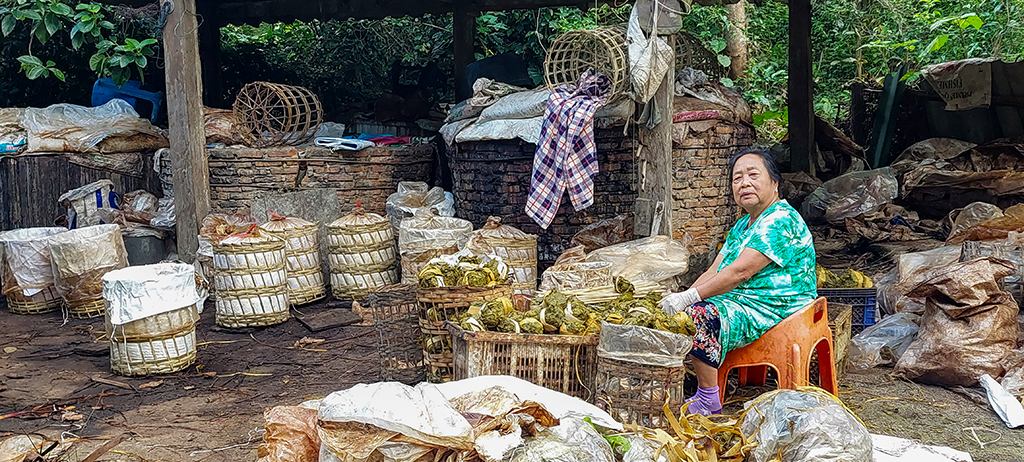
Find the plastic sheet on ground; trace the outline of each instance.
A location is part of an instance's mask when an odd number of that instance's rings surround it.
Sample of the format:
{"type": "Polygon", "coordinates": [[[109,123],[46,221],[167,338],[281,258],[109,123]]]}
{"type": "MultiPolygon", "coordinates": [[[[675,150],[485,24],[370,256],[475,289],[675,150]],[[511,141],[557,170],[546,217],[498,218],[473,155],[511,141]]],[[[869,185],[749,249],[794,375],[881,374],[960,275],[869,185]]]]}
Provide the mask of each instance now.
{"type": "Polygon", "coordinates": [[[979,378],[979,381],[985,389],[989,403],[993,409],[1010,429],[1024,426],[1024,406],[1007,390],[986,373],[979,378]]]}
{"type": "Polygon", "coordinates": [[[929,446],[907,439],[892,436],[871,434],[873,449],[873,462],[974,462],[970,454],[947,447],[929,446]]]}
{"type": "Polygon", "coordinates": [[[98,150],[102,152],[125,152],[155,149],[167,146],[167,140],[148,120],[141,118],[131,105],[121,99],[116,98],[101,106],[95,107],[87,107],[70,104],[57,104],[44,108],[27,108],[22,118],[22,124],[28,132],[28,152],[88,152],[98,150]],[[124,142],[106,149],[99,145],[106,140],[118,137],[125,138],[124,142]],[[141,135],[141,138],[131,139],[133,135],[141,135]]]}
{"type": "Polygon", "coordinates": [[[509,462],[614,462],[614,455],[610,445],[590,424],[581,419],[573,417],[563,418],[558,426],[549,428],[542,432],[535,438],[528,440],[524,447],[513,452],[509,462]]]}
{"type": "Polygon", "coordinates": [[[899,191],[899,185],[891,169],[887,167],[878,169],[848,173],[826,182],[807,197],[801,207],[801,215],[809,221],[839,223],[846,219],[876,212],[896,198],[899,191]]]}
{"type": "Polygon", "coordinates": [[[741,425],[743,435],[750,435],[750,441],[758,443],[746,460],[753,462],[786,461],[870,461],[872,456],[872,439],[866,428],[837,398],[820,389],[804,389],[809,391],[781,390],[768,393],[746,404],[741,425]]]}
{"type": "Polygon", "coordinates": [[[598,355],[610,359],[662,367],[682,367],[693,344],[693,337],[685,335],[662,331],[639,326],[609,324],[602,321],[598,347],[598,355]]]}
{"type": "Polygon", "coordinates": [[[685,241],[674,240],[668,236],[659,235],[617,244],[590,252],[587,256],[587,262],[607,262],[612,264],[612,276],[625,278],[631,281],[662,281],[687,272],[690,254],[686,247],[685,241]]]}
{"type": "Polygon", "coordinates": [[[158,263],[150,265],[138,266],[111,271],[103,275],[103,297],[107,304],[108,318],[113,325],[120,325],[162,313],[169,312],[194,305],[200,300],[196,290],[195,267],[182,263],[158,263]]]}
{"type": "Polygon", "coordinates": [[[891,316],[886,317],[874,325],[869,327],[851,339],[849,347],[849,366],[855,370],[865,370],[881,365],[893,365],[900,358],[916,337],[919,329],[918,324],[920,316],[912,313],[898,313],[891,316]]]}
{"type": "Polygon", "coordinates": [[[265,428],[264,442],[260,444],[257,450],[257,462],[318,462],[321,442],[317,430],[317,410],[293,406],[276,406],[268,409],[264,412],[265,428]]]}
{"type": "Polygon", "coordinates": [[[925,312],[921,319],[918,337],[897,362],[895,370],[910,379],[923,383],[945,386],[974,386],[983,373],[998,378],[1004,373],[1003,359],[1016,347],[1019,329],[1017,321],[1018,307],[1011,295],[998,287],[997,279],[1013,274],[1017,267],[1008,261],[987,257],[954,264],[937,271],[929,278],[910,291],[909,296],[926,297],[925,312]]]}

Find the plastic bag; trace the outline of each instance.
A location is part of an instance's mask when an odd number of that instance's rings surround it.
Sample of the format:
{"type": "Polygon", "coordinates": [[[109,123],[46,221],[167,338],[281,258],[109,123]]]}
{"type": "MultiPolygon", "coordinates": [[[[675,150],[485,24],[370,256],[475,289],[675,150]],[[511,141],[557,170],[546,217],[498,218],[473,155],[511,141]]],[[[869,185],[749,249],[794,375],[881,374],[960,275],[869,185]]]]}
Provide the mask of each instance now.
{"type": "Polygon", "coordinates": [[[994,258],[988,257],[965,262],[957,263],[941,269],[911,291],[908,296],[926,297],[925,312],[921,319],[918,337],[897,362],[895,370],[910,379],[924,383],[945,386],[975,386],[983,373],[999,378],[1004,372],[1003,360],[1016,346],[1019,329],[1017,321],[1018,308],[1011,295],[998,287],[997,279],[1012,274],[1016,269],[1012,263],[994,258]]]}
{"type": "Polygon", "coordinates": [[[749,441],[758,443],[746,460],[751,462],[790,461],[872,461],[873,444],[868,430],[839,400],[824,390],[813,389],[809,391],[781,390],[770,392],[746,404],[741,423],[743,435],[751,435],[749,441]]]}
{"type": "Polygon", "coordinates": [[[998,206],[983,202],[973,202],[965,207],[951,211],[947,218],[951,223],[951,228],[948,236],[948,240],[954,240],[957,235],[964,232],[973,227],[991,219],[1003,216],[1003,211],[998,206]]]}
{"type": "Polygon", "coordinates": [[[255,218],[247,211],[241,211],[235,214],[210,214],[203,218],[200,228],[199,236],[208,239],[215,244],[225,237],[241,233],[247,232],[256,222],[255,218]]]}
{"type": "Polygon", "coordinates": [[[593,251],[587,255],[587,262],[607,262],[612,264],[612,277],[622,277],[632,281],[662,281],[687,272],[690,254],[683,242],[672,239],[668,236],[658,235],[618,244],[593,251]]]}
{"type": "Polygon", "coordinates": [[[44,438],[37,435],[17,435],[4,439],[0,444],[0,462],[21,462],[26,455],[40,448],[45,442],[44,438]]]}
{"type": "Polygon", "coordinates": [[[634,215],[629,213],[598,221],[583,228],[573,236],[570,243],[571,247],[583,245],[586,253],[605,247],[632,240],[634,233],[634,215]]]}
{"type": "Polygon", "coordinates": [[[810,222],[819,222],[841,223],[847,218],[852,218],[860,215],[878,212],[885,205],[893,201],[898,195],[899,185],[890,167],[848,173],[828,181],[808,196],[801,207],[801,215],[810,222]]]}
{"type": "Polygon", "coordinates": [[[639,326],[619,325],[602,322],[598,347],[598,356],[616,360],[662,367],[682,367],[688,354],[693,346],[693,337],[686,335],[651,329],[639,326]]]}
{"type": "Polygon", "coordinates": [[[614,457],[611,446],[591,425],[582,419],[570,417],[561,420],[559,425],[548,429],[540,433],[537,437],[528,439],[525,445],[513,453],[510,462],[614,462],[614,457]]]}
{"type": "Polygon", "coordinates": [[[390,217],[394,229],[398,229],[403,219],[414,216],[419,209],[433,209],[434,215],[442,217],[454,217],[454,197],[440,187],[431,188],[424,182],[400,182],[396,193],[391,194],[386,201],[386,214],[390,217]]]}
{"type": "Polygon", "coordinates": [[[50,227],[48,228],[26,228],[0,232],[0,294],[9,294],[17,290],[21,290],[25,296],[33,296],[41,290],[54,285],[53,271],[48,247],[51,237],[67,231],[65,227],[50,227]]]}
{"type": "Polygon", "coordinates": [[[1003,364],[1006,372],[999,383],[1010,393],[1020,399],[1024,399],[1024,349],[1018,349],[1013,351],[1005,357],[1003,364]]]}
{"type": "Polygon", "coordinates": [[[159,199],[156,214],[150,222],[151,226],[164,230],[173,231],[176,229],[176,217],[173,197],[167,197],[159,199]]]}
{"type": "Polygon", "coordinates": [[[1017,204],[1006,209],[1001,216],[990,219],[952,235],[947,240],[947,244],[960,244],[965,241],[981,241],[1003,239],[1010,237],[1012,233],[1017,233],[1024,232],[1024,204],[1017,204]]]}
{"type": "Polygon", "coordinates": [[[546,88],[513,93],[503,97],[492,105],[484,108],[477,119],[477,123],[482,123],[494,120],[527,119],[543,116],[546,108],[551,91],[546,88]]]}
{"type": "Polygon", "coordinates": [[[849,366],[855,370],[865,370],[881,365],[893,365],[900,358],[917,336],[920,316],[912,313],[900,313],[884,318],[876,324],[867,328],[851,339],[849,354],[849,366]]]}
{"type": "Polygon", "coordinates": [[[552,290],[564,291],[569,290],[587,289],[610,285],[613,280],[611,276],[612,272],[612,264],[607,262],[582,262],[578,263],[565,263],[552,266],[543,272],[539,288],[541,292],[552,290]]]}
{"type": "Polygon", "coordinates": [[[266,422],[265,427],[264,442],[259,445],[257,452],[257,462],[318,462],[321,443],[317,430],[317,411],[295,406],[276,406],[265,410],[264,417],[266,422]]]}
{"type": "Polygon", "coordinates": [[[989,403],[993,409],[1010,429],[1024,426],[1024,405],[1019,401],[989,375],[985,374],[980,377],[979,381],[985,389],[989,403]]]}
{"type": "Polygon", "coordinates": [[[456,250],[464,248],[473,230],[472,223],[466,220],[435,215],[431,209],[424,207],[417,210],[414,217],[402,219],[399,229],[399,247],[401,252],[423,249],[446,249],[455,247],[456,250]]]}
{"type": "Polygon", "coordinates": [[[660,445],[652,440],[639,436],[628,436],[629,448],[622,456],[622,462],[670,462],[666,451],[660,450],[660,445]],[[657,460],[654,459],[657,455],[657,460]]]}
{"type": "Polygon", "coordinates": [[[22,118],[22,123],[28,134],[28,152],[87,152],[99,150],[101,152],[122,152],[151,150],[167,146],[168,142],[148,120],[141,118],[131,105],[118,97],[98,107],[87,107],[70,104],[57,104],[42,108],[27,108],[22,118]],[[123,149],[104,149],[100,144],[109,138],[120,137],[129,137],[142,134],[142,138],[134,138],[132,142],[133,146],[119,146],[123,149]]]}
{"type": "Polygon", "coordinates": [[[196,290],[195,267],[182,263],[158,263],[110,271],[103,276],[103,297],[107,304],[107,317],[112,325],[120,325],[155,315],[176,310],[197,304],[199,297],[196,290]]]}
{"type": "Polygon", "coordinates": [[[49,242],[49,248],[56,289],[69,304],[92,301],[100,298],[102,293],[102,276],[107,272],[129,266],[120,228],[117,224],[106,224],[77,229],[54,235],[49,242]]]}
{"type": "MultiPolygon", "coordinates": [[[[634,100],[641,103],[646,103],[651,100],[665,76],[674,56],[674,51],[663,37],[644,31],[641,27],[639,6],[634,6],[631,12],[627,27],[627,48],[629,61],[630,79],[634,100]]],[[[665,11],[661,8],[649,8],[648,14],[654,18],[648,17],[648,31],[651,24],[656,20],[661,27],[660,17],[665,11]]],[[[658,2],[649,2],[653,4],[658,2]]]]}

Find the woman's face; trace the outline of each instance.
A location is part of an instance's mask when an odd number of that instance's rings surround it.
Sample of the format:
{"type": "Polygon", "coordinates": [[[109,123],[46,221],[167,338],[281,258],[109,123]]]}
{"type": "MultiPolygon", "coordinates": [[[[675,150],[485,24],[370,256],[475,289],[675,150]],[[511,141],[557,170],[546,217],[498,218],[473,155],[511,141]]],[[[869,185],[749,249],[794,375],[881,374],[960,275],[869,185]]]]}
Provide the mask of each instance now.
{"type": "Polygon", "coordinates": [[[778,183],[772,180],[760,156],[753,154],[748,154],[740,157],[735,163],[732,175],[732,189],[736,203],[742,207],[746,212],[751,214],[762,211],[769,205],[777,199],[778,189],[778,183]]]}

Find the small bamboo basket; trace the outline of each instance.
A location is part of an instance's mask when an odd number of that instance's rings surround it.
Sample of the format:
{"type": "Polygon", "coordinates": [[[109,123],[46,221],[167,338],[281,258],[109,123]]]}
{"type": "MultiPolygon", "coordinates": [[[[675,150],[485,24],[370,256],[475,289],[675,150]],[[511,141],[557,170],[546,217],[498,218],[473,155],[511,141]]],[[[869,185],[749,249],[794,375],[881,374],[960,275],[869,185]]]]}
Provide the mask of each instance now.
{"type": "Polygon", "coordinates": [[[319,228],[317,224],[298,218],[272,214],[271,221],[261,226],[265,230],[284,241],[285,245],[288,293],[289,305],[294,306],[309,303],[326,297],[326,291],[320,263],[320,251],[319,228]]]}
{"type": "Polygon", "coordinates": [[[114,224],[105,224],[72,230],[53,236],[49,244],[49,248],[54,271],[55,286],[65,302],[68,316],[72,318],[89,318],[102,316],[105,312],[105,306],[102,294],[102,277],[108,272],[128,266],[127,255],[119,226],[114,224]]]}
{"type": "Polygon", "coordinates": [[[508,225],[502,225],[500,217],[491,216],[480,230],[474,231],[467,245],[467,249],[478,255],[495,255],[501,258],[514,272],[513,288],[516,295],[532,295],[536,292],[538,276],[537,267],[537,236],[528,234],[508,225]]]}
{"type": "Polygon", "coordinates": [[[401,281],[403,284],[418,285],[418,274],[435,258],[447,255],[451,255],[456,253],[460,250],[456,244],[451,246],[443,248],[420,248],[406,249],[402,251],[401,260],[401,281]]]}
{"type": "Polygon", "coordinates": [[[196,361],[196,339],[195,326],[199,318],[198,308],[194,305],[176,310],[155,315],[117,326],[110,325],[109,316],[106,321],[106,331],[109,339],[111,368],[114,373],[124,376],[138,376],[176,372],[185,369],[196,361]]]}
{"type": "Polygon", "coordinates": [[[52,285],[31,296],[26,296],[19,290],[11,293],[7,295],[7,300],[9,311],[13,314],[26,315],[43,314],[60,310],[63,306],[63,300],[57,292],[54,286],[52,285]]]}
{"type": "Polygon", "coordinates": [[[340,218],[328,226],[329,264],[331,272],[332,295],[339,299],[361,300],[366,298],[372,290],[398,282],[393,230],[389,220],[379,215],[365,212],[360,205],[352,214],[340,218]]]}
{"type": "Polygon", "coordinates": [[[608,358],[597,354],[597,406],[609,413],[616,420],[622,422],[635,422],[645,427],[666,429],[670,426],[663,413],[663,408],[667,403],[673,409],[677,409],[686,401],[683,387],[686,374],[685,367],[671,367],[655,366],[608,358]]]}
{"type": "Polygon", "coordinates": [[[609,78],[612,84],[609,97],[626,93],[630,89],[628,53],[626,47],[626,27],[621,25],[599,27],[594,29],[570,31],[556,38],[547,52],[544,65],[546,85],[551,89],[567,84],[575,84],[583,73],[589,69],[593,69],[609,78]]]}
{"type": "Polygon", "coordinates": [[[445,320],[454,320],[474,302],[485,302],[494,298],[503,297],[511,298],[514,292],[510,283],[491,287],[481,287],[463,286],[428,288],[417,288],[416,297],[419,310],[419,323],[422,333],[423,353],[427,368],[427,379],[433,382],[450,381],[454,374],[451,336],[445,324],[445,320]],[[426,315],[429,309],[438,314],[438,319],[430,320],[426,315]]]}
{"type": "Polygon", "coordinates": [[[374,326],[378,336],[378,350],[381,360],[381,381],[398,381],[409,384],[419,383],[425,379],[423,348],[418,341],[421,336],[415,286],[400,284],[395,284],[376,289],[369,297],[370,306],[374,317],[374,326]]]}
{"type": "Polygon", "coordinates": [[[232,328],[266,326],[280,323],[289,319],[285,245],[283,240],[271,235],[250,234],[241,236],[231,236],[214,245],[214,285],[217,293],[216,308],[216,321],[218,325],[232,328]]]}

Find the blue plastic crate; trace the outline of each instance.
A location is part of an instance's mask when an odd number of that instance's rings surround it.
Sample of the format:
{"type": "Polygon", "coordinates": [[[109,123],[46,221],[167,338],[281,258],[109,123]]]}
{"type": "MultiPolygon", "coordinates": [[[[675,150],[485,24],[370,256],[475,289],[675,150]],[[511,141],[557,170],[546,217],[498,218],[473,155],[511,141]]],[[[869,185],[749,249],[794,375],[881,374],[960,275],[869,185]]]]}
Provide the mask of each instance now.
{"type": "Polygon", "coordinates": [[[835,303],[844,304],[852,306],[852,322],[851,331],[854,336],[861,332],[867,327],[876,324],[875,313],[877,304],[876,300],[877,292],[876,288],[865,289],[833,289],[819,288],[817,291],[819,297],[823,297],[827,299],[829,303],[835,303]]]}

